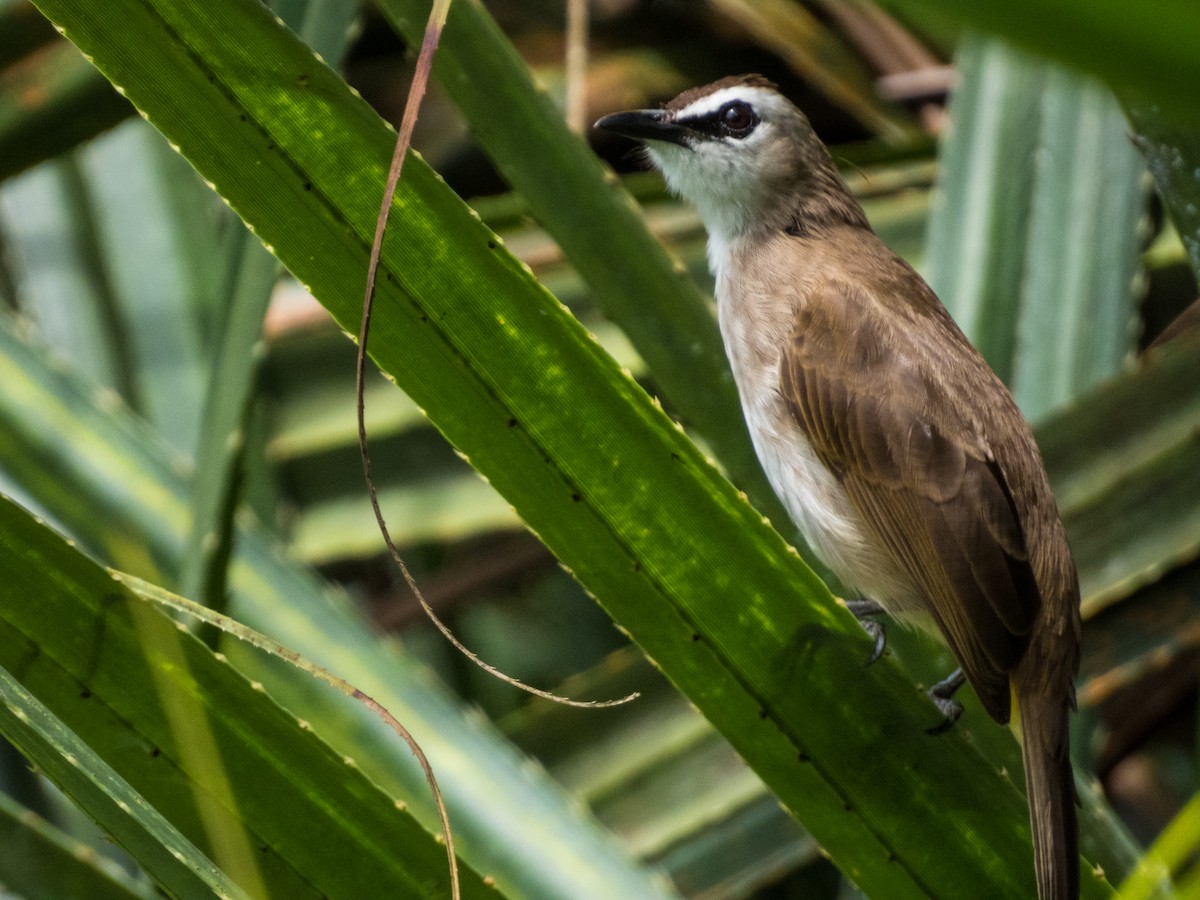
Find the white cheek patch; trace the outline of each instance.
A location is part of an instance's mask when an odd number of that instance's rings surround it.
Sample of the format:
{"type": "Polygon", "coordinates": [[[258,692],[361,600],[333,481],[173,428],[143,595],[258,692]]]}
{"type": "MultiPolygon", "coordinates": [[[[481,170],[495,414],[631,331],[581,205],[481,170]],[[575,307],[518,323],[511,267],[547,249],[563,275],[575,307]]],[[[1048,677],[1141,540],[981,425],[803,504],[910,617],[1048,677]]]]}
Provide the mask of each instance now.
{"type": "Polygon", "coordinates": [[[744,84],[721,89],[696,100],[674,113],[676,120],[685,126],[688,120],[714,114],[728,103],[739,100],[753,106],[759,118],[759,125],[744,138],[695,135],[689,139],[686,146],[652,140],[647,142],[648,155],[657,168],[661,170],[672,193],[687,199],[695,205],[709,232],[710,268],[718,272],[727,247],[760,214],[763,204],[770,201],[763,175],[769,168],[778,127],[775,123],[795,114],[786,100],[773,91],[744,84]]]}
{"type": "Polygon", "coordinates": [[[665,142],[648,141],[643,145],[645,155],[655,168],[659,169],[670,183],[671,178],[678,170],[691,168],[693,161],[688,158],[694,152],[691,148],[665,142]]]}
{"type": "Polygon", "coordinates": [[[725,254],[724,247],[742,231],[758,210],[759,193],[752,169],[738,163],[737,155],[733,148],[719,141],[702,142],[692,149],[671,145],[647,145],[648,155],[663,174],[671,192],[692,202],[704,221],[709,234],[709,267],[716,273],[725,254]]]}

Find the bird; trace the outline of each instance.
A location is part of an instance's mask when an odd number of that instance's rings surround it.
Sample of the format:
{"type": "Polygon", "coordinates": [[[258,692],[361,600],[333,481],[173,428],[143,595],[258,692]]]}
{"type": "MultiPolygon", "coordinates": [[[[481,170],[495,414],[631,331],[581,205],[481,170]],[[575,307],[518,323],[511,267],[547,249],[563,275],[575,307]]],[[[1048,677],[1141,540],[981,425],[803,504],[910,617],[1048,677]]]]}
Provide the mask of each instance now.
{"type": "Polygon", "coordinates": [[[874,617],[882,613],[941,635],[961,669],[930,692],[950,721],[961,709],[951,695],[965,679],[991,717],[1003,725],[1018,711],[1039,900],[1072,900],[1079,895],[1078,803],[1069,753],[1068,725],[1080,652],[1079,586],[1076,569],[1035,438],[1006,386],[977,352],[924,279],[879,239],[806,116],[764,76],[747,73],[686,90],[659,108],[615,113],[598,120],[596,127],[640,142],[672,192],[693,204],[705,225],[720,330],[752,442],[769,481],[809,546],[847,590],[863,598],[847,603],[883,649],[883,631],[874,617]]]}

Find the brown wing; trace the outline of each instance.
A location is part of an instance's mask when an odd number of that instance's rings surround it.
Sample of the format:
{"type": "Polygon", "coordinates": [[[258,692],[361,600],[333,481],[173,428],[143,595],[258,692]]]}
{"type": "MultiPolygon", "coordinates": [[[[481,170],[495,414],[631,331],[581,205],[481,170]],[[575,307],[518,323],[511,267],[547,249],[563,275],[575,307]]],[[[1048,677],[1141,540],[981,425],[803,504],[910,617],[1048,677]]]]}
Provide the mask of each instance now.
{"type": "Polygon", "coordinates": [[[869,528],[916,588],[991,716],[1004,723],[1010,715],[1009,674],[1025,652],[1030,629],[1041,602],[1014,499],[978,417],[964,413],[982,404],[1011,401],[958,331],[940,314],[922,321],[942,333],[935,342],[913,336],[913,329],[889,327],[873,298],[849,288],[827,283],[800,312],[782,362],[781,389],[791,411],[824,463],[836,473],[869,528]]]}

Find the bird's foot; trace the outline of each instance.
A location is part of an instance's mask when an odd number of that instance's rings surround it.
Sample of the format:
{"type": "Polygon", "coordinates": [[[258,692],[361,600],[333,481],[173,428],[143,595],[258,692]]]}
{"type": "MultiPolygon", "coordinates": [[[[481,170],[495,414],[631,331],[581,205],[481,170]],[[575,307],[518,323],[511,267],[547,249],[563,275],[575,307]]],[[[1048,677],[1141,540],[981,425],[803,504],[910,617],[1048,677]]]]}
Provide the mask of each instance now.
{"type": "Polygon", "coordinates": [[[844,601],[846,607],[858,620],[860,624],[874,642],[873,652],[865,664],[868,666],[877,661],[883,654],[886,648],[886,631],[883,624],[875,620],[874,617],[886,613],[885,609],[874,600],[865,600],[844,601]]]}
{"type": "Polygon", "coordinates": [[[925,692],[942,714],[943,720],[933,727],[927,729],[927,733],[934,735],[942,734],[950,729],[960,716],[963,710],[962,705],[953,699],[953,695],[965,682],[965,675],[960,667],[948,677],[932,686],[925,692]]]}

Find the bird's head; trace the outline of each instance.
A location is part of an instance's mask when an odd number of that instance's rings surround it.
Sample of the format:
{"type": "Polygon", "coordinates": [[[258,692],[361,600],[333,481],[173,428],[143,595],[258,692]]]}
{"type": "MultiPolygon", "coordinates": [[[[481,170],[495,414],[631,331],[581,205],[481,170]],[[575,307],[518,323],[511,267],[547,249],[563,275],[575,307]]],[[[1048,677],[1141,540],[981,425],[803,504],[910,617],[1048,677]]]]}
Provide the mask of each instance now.
{"type": "Polygon", "coordinates": [[[777,211],[789,205],[798,191],[802,191],[815,165],[825,169],[829,157],[803,113],[777,90],[775,85],[760,75],[738,75],[683,92],[660,109],[619,112],[600,119],[595,126],[645,143],[650,161],[661,170],[670,190],[695,204],[710,232],[730,241],[753,225],[772,219],[777,211]]]}

